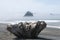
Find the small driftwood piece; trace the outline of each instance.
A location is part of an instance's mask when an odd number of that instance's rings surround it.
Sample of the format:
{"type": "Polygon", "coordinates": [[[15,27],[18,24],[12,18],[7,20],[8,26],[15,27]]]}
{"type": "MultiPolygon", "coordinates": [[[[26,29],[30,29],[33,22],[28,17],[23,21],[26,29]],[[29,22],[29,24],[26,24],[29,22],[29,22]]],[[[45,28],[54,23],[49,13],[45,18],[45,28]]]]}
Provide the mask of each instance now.
{"type": "Polygon", "coordinates": [[[26,22],[22,23],[24,22],[17,23],[19,24],[9,25],[7,26],[7,30],[12,33],[19,38],[34,38],[38,37],[39,33],[45,28],[46,28],[46,24],[47,25],[44,21],[37,21],[36,23],[28,22],[30,23],[26,22]]]}

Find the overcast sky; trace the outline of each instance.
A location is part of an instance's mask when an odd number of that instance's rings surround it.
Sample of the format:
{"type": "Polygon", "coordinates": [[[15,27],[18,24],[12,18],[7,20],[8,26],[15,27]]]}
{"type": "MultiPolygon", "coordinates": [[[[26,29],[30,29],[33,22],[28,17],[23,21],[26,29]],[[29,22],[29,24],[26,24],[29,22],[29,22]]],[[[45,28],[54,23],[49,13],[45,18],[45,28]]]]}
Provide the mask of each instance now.
{"type": "Polygon", "coordinates": [[[0,19],[9,19],[18,17],[22,16],[27,12],[25,11],[30,11],[38,15],[41,14],[50,14],[48,13],[60,14],[60,0],[0,0],[0,19]]]}

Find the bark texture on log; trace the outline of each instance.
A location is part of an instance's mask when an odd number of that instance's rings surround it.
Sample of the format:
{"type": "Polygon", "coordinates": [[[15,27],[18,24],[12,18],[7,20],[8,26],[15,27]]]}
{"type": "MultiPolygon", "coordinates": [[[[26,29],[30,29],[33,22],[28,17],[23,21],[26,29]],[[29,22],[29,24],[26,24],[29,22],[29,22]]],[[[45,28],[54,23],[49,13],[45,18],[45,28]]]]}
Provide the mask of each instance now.
{"type": "Polygon", "coordinates": [[[37,21],[36,23],[32,23],[31,21],[31,23],[25,22],[26,23],[21,22],[17,24],[11,25],[9,25],[7,26],[7,30],[12,33],[16,36],[20,38],[34,38],[38,37],[39,33],[45,28],[46,28],[46,24],[47,25],[44,21],[37,21]]]}

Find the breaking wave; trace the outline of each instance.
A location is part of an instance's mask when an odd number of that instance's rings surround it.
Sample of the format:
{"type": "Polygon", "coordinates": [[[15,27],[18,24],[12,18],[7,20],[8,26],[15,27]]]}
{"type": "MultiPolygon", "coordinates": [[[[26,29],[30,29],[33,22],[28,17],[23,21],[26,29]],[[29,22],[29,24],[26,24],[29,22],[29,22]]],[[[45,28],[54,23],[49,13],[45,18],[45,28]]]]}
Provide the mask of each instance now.
{"type": "MultiPolygon", "coordinates": [[[[16,24],[20,22],[36,22],[36,20],[31,20],[27,21],[0,21],[0,23],[12,24],[16,24]]],[[[53,22],[57,23],[55,22],[60,22],[60,20],[38,20],[41,21],[45,21],[47,23],[55,23],[53,22]]],[[[47,25],[48,28],[55,28],[60,29],[60,26],[56,25],[58,26],[47,25]]]]}
{"type": "MultiPolygon", "coordinates": [[[[36,22],[37,20],[33,20],[25,21],[19,20],[21,21],[0,21],[0,23],[9,23],[13,24],[21,22],[36,22]]],[[[60,22],[60,20],[38,20],[39,21],[44,21],[49,23],[50,21],[50,23],[53,22],[60,22]]]]}

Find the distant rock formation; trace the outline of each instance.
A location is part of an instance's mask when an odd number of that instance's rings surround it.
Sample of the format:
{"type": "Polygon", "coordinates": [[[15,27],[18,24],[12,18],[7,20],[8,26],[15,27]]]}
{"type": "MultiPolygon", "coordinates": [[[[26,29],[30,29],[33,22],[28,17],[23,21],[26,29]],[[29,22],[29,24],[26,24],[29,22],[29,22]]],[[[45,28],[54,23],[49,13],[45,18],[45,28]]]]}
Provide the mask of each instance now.
{"type": "Polygon", "coordinates": [[[26,11],[28,12],[23,16],[33,16],[33,12],[32,14],[30,11],[26,11]]]}
{"type": "Polygon", "coordinates": [[[50,15],[59,15],[60,17],[60,14],[56,13],[50,13],[50,15]]]}
{"type": "Polygon", "coordinates": [[[50,13],[50,15],[53,15],[53,13],[50,13]]]}

